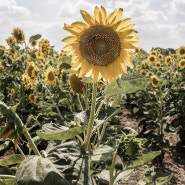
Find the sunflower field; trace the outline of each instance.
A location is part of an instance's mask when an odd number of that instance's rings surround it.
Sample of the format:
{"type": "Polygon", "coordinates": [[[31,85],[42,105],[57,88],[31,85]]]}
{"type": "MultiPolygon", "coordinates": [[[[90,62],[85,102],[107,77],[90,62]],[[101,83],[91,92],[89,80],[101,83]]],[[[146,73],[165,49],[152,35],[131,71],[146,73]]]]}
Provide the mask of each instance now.
{"type": "MultiPolygon", "coordinates": [[[[58,52],[52,46],[50,41],[38,34],[29,37],[27,43],[23,30],[15,28],[6,40],[8,47],[0,45],[0,167],[0,185],[115,185],[129,183],[129,178],[135,169],[149,165],[154,158],[162,157],[163,151],[171,145],[165,137],[168,132],[178,134],[181,141],[185,141],[185,128],[184,124],[185,112],[185,88],[184,84],[185,76],[185,46],[181,46],[176,50],[171,49],[154,48],[148,53],[138,47],[140,42],[133,24],[129,24],[130,18],[122,19],[123,9],[119,8],[108,14],[103,6],[95,7],[93,16],[84,10],[80,11],[85,22],[75,22],[70,25],[64,23],[64,29],[70,33],[68,37],[60,39],[67,44],[58,52]],[[143,119],[138,125],[143,129],[139,131],[129,127],[124,127],[120,122],[120,115],[125,104],[130,105],[133,116],[143,119]]],[[[152,171],[150,175],[145,175],[139,179],[135,179],[135,184],[152,184],[161,185],[169,182],[174,177],[170,175],[153,178],[156,171],[152,171]]]]}

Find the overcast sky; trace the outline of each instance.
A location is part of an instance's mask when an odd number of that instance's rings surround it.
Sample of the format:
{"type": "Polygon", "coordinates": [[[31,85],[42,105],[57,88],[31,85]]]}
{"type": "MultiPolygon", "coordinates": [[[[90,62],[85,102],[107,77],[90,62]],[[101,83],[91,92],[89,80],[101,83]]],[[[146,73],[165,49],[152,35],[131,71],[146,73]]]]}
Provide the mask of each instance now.
{"type": "Polygon", "coordinates": [[[172,48],[176,49],[181,46],[185,45],[185,0],[0,0],[0,44],[5,45],[7,37],[11,35],[13,29],[19,27],[24,31],[27,41],[30,36],[38,33],[42,35],[42,38],[45,38],[49,40],[51,45],[55,46],[55,50],[59,51],[64,45],[60,40],[70,34],[63,30],[64,23],[70,24],[76,21],[82,20],[80,12],[80,9],[85,10],[92,14],[95,6],[103,5],[109,13],[118,8],[124,8],[123,18],[132,18],[131,23],[136,25],[135,28],[138,32],[137,36],[139,37],[142,43],[140,47],[147,51],[150,51],[152,47],[172,48]]]}

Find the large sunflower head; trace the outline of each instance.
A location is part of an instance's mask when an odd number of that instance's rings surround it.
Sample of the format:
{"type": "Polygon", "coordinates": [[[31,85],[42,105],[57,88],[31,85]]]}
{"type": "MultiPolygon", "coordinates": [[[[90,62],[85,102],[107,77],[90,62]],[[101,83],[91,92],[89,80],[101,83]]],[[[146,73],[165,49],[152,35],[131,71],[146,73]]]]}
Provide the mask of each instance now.
{"type": "Polygon", "coordinates": [[[87,77],[91,76],[94,82],[98,82],[101,78],[106,81],[111,82],[115,80],[122,75],[122,73],[127,71],[127,67],[132,67],[131,58],[131,49],[135,49],[137,44],[139,43],[139,39],[135,35],[137,32],[133,29],[134,25],[127,23],[132,19],[121,19],[123,11],[123,9],[115,9],[112,13],[108,15],[104,7],[99,7],[101,8],[95,7],[94,12],[94,16],[92,16],[87,12],[81,9],[81,14],[85,22],[75,22],[70,25],[65,24],[64,29],[70,32],[73,35],[67,37],[62,40],[68,44],[62,49],[73,55],[72,56],[72,70],[79,70],[79,77],[87,77]]]}

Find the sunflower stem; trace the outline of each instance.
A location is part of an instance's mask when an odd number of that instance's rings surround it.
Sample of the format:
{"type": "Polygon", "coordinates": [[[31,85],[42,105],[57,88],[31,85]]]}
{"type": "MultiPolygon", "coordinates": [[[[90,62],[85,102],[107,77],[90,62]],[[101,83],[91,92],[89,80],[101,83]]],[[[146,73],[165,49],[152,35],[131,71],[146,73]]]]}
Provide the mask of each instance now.
{"type": "Polygon", "coordinates": [[[109,169],[109,175],[110,179],[109,180],[109,185],[114,185],[115,177],[114,175],[115,171],[115,166],[117,154],[116,156],[116,152],[117,153],[116,151],[113,155],[112,163],[109,169]]]}
{"type": "Polygon", "coordinates": [[[85,106],[86,110],[89,110],[89,106],[88,97],[88,86],[89,85],[85,84],[86,86],[84,94],[84,98],[85,106]]]}
{"type": "Polygon", "coordinates": [[[13,175],[0,175],[0,178],[3,179],[5,178],[10,179],[15,179],[17,178],[13,175]]]}
{"type": "Polygon", "coordinates": [[[81,102],[79,95],[78,93],[77,95],[77,102],[78,100],[80,110],[82,110],[83,112],[84,109],[81,102]]]}
{"type": "Polygon", "coordinates": [[[87,133],[85,137],[84,144],[84,148],[86,152],[90,152],[91,149],[90,144],[90,140],[92,133],[95,116],[96,102],[97,87],[97,83],[93,83],[92,96],[91,108],[90,113],[90,117],[87,129],[87,133]]]}
{"type": "Polygon", "coordinates": [[[26,157],[24,153],[18,144],[17,147],[19,151],[24,158],[25,160],[26,158],[26,157]]]}
{"type": "Polygon", "coordinates": [[[96,117],[98,116],[101,109],[107,99],[105,98],[104,98],[99,105],[95,114],[95,118],[96,117]]]}
{"type": "Polygon", "coordinates": [[[54,105],[55,103],[55,109],[56,109],[61,120],[63,120],[63,117],[58,107],[54,101],[52,97],[52,93],[51,92],[45,84],[44,86],[49,94],[51,98],[51,100],[53,103],[54,105]]]}

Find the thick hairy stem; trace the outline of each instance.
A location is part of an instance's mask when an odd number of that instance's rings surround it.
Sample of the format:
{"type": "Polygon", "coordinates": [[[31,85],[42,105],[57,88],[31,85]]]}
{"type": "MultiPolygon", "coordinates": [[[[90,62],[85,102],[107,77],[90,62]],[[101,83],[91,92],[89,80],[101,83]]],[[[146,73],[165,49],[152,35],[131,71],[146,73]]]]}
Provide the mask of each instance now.
{"type": "Polygon", "coordinates": [[[96,102],[97,85],[97,83],[94,83],[93,85],[92,96],[91,108],[90,113],[90,117],[87,129],[87,133],[85,137],[84,144],[84,148],[86,152],[89,152],[91,150],[90,147],[90,140],[92,133],[95,116],[96,102]]]}

